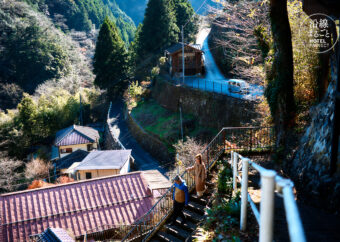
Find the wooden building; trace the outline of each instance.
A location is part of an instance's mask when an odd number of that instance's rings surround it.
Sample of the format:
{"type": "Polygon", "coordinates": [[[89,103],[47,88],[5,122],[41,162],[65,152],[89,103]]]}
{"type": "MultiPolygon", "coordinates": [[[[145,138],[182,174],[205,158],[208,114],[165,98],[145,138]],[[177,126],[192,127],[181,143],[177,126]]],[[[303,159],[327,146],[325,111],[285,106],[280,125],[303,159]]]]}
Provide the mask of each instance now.
{"type": "MultiPolygon", "coordinates": [[[[200,45],[196,44],[185,44],[184,50],[185,70],[185,74],[186,76],[199,74],[203,74],[204,69],[203,52],[200,45]]],[[[182,74],[183,70],[182,65],[182,43],[178,43],[165,50],[165,56],[167,57],[167,61],[169,66],[169,72],[172,76],[178,74],[182,74]]]]}

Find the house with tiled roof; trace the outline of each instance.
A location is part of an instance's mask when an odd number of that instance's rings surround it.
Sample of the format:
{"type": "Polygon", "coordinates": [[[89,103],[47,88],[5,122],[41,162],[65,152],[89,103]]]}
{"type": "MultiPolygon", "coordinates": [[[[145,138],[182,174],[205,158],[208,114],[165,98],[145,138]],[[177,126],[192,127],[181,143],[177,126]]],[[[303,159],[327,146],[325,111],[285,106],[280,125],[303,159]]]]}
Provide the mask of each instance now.
{"type": "Polygon", "coordinates": [[[31,241],[38,242],[75,242],[75,240],[71,234],[67,231],[61,228],[52,228],[50,227],[40,234],[34,235],[30,237],[31,239],[31,241]]]}
{"type": "Polygon", "coordinates": [[[117,232],[116,229],[123,227],[129,229],[134,222],[147,213],[156,201],[158,196],[154,196],[163,190],[166,187],[170,187],[171,183],[158,171],[153,171],[152,175],[148,174],[151,171],[140,171],[130,173],[99,178],[63,184],[42,188],[5,194],[0,195],[0,241],[29,241],[30,237],[35,236],[42,233],[49,228],[59,228],[73,233],[77,240],[83,239],[86,233],[88,239],[98,233],[103,232],[103,228],[107,231],[104,235],[110,237],[117,232]]]}
{"type": "Polygon", "coordinates": [[[83,126],[73,125],[57,132],[54,144],[58,148],[59,154],[59,159],[77,150],[82,149],[80,150],[90,151],[94,149],[99,149],[99,140],[100,136],[98,131],[94,128],[83,126]]]}
{"type": "Polygon", "coordinates": [[[131,150],[105,150],[103,151],[93,151],[88,154],[84,159],[84,160],[77,165],[73,169],[76,175],[77,180],[82,180],[111,175],[124,174],[130,171],[130,165],[133,161],[131,154],[131,150]]]}

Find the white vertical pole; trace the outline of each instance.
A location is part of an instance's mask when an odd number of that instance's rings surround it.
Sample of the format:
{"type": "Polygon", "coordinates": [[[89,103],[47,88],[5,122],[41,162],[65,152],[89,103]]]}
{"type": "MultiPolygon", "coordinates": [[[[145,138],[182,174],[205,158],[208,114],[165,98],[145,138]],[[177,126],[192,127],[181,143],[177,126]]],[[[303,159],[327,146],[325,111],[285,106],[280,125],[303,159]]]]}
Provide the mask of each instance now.
{"type": "Polygon", "coordinates": [[[184,51],[184,28],[183,24],[181,29],[182,43],[182,71],[183,75],[182,76],[183,80],[182,81],[184,86],[185,82],[185,66],[184,51]]]}
{"type": "Polygon", "coordinates": [[[238,155],[237,153],[232,151],[232,154],[233,158],[232,156],[233,165],[232,163],[233,169],[233,190],[235,191],[237,188],[237,178],[238,166],[237,168],[238,164],[238,155]]]}
{"type": "Polygon", "coordinates": [[[275,184],[275,180],[276,172],[271,170],[261,172],[261,192],[260,215],[260,229],[259,242],[273,242],[273,231],[274,209],[274,198],[275,184]]]}
{"type": "Polygon", "coordinates": [[[249,159],[243,158],[242,161],[242,172],[241,191],[241,208],[240,223],[240,227],[241,231],[245,231],[246,230],[247,220],[247,209],[248,189],[248,173],[249,159]]]}
{"type": "Polygon", "coordinates": [[[291,241],[306,242],[306,240],[303,227],[296,202],[292,188],[293,188],[293,184],[291,182],[291,184],[284,186],[282,192],[283,192],[284,200],[284,205],[286,214],[286,218],[288,226],[288,229],[291,241]]]}

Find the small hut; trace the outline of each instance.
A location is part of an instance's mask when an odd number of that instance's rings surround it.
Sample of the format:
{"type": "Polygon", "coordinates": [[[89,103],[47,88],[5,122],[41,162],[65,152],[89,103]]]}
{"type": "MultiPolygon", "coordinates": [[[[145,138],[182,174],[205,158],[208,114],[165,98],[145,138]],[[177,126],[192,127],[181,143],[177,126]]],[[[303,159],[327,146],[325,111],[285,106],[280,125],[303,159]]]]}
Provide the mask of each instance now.
{"type": "MultiPolygon", "coordinates": [[[[187,76],[191,75],[202,74],[204,66],[203,56],[203,52],[199,44],[184,44],[184,49],[185,71],[185,75],[187,76]]],[[[169,66],[169,72],[172,76],[176,74],[183,73],[182,60],[182,43],[178,43],[165,50],[165,55],[167,58],[169,66]]]]}

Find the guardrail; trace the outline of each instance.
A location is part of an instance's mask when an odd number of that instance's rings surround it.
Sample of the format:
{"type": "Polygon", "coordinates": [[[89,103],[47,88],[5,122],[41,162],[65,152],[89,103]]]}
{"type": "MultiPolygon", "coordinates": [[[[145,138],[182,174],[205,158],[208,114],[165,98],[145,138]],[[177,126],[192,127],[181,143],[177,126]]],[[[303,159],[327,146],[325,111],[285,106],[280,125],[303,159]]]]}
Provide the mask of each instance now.
{"type": "Polygon", "coordinates": [[[77,238],[77,241],[81,240],[85,242],[88,241],[106,241],[109,239],[113,240],[117,240],[121,239],[130,229],[131,227],[132,226],[123,224],[118,224],[120,225],[105,225],[91,229],[86,231],[85,235],[81,236],[77,238]]]}
{"type": "Polygon", "coordinates": [[[229,84],[227,79],[216,80],[204,79],[197,77],[185,77],[185,82],[180,78],[173,77],[168,81],[177,85],[184,85],[190,88],[202,90],[207,92],[211,92],[224,95],[227,95],[238,99],[255,101],[263,95],[263,90],[258,86],[251,86],[247,89],[239,87],[234,87],[229,84]]]}
{"type": "Polygon", "coordinates": [[[110,134],[115,142],[119,145],[122,150],[126,150],[125,146],[121,143],[118,137],[116,137],[116,136],[112,130],[111,129],[111,124],[109,123],[111,110],[112,108],[112,102],[110,102],[110,103],[107,115],[107,123],[110,134]]]}
{"type": "MultiPolygon", "coordinates": [[[[201,153],[207,168],[209,170],[213,167],[220,156],[227,151],[234,150],[238,150],[255,151],[259,149],[263,150],[266,149],[272,149],[274,143],[274,136],[272,136],[273,128],[269,127],[234,127],[232,128],[223,128],[206,147],[201,153]],[[245,145],[245,141],[257,136],[258,141],[249,146],[245,145]],[[233,139],[234,135],[239,135],[243,138],[241,140],[233,139]]],[[[154,233],[165,220],[171,215],[173,206],[172,191],[172,187],[170,187],[148,212],[132,225],[132,228],[126,236],[121,241],[146,241],[151,238],[154,233]]],[[[185,171],[180,176],[185,180],[189,190],[194,189],[194,178],[185,171]]]]}
{"type": "Polygon", "coordinates": [[[237,179],[241,180],[241,201],[240,224],[240,229],[245,232],[247,224],[247,204],[249,204],[258,223],[260,228],[259,237],[260,242],[273,242],[274,204],[274,196],[275,190],[283,196],[286,218],[289,232],[290,240],[294,242],[305,242],[306,240],[302,224],[296,202],[295,201],[293,190],[294,185],[292,181],[281,177],[273,170],[265,169],[249,159],[242,156],[236,152],[231,151],[231,162],[233,170],[233,190],[237,190],[237,179]],[[253,168],[259,172],[261,176],[261,194],[260,209],[259,211],[248,192],[248,176],[249,166],[253,168]],[[242,178],[238,175],[238,160],[242,160],[242,178]]]}

